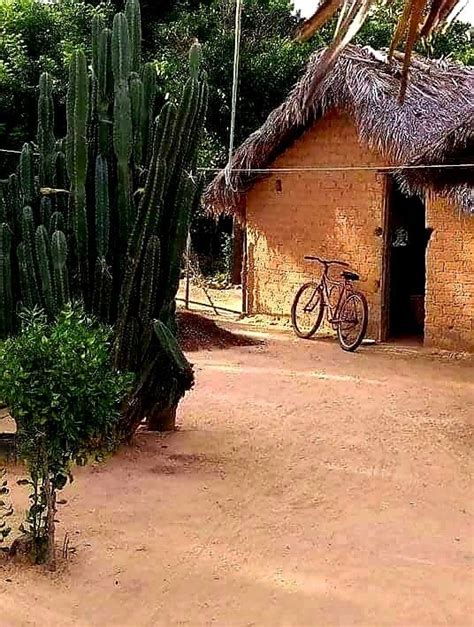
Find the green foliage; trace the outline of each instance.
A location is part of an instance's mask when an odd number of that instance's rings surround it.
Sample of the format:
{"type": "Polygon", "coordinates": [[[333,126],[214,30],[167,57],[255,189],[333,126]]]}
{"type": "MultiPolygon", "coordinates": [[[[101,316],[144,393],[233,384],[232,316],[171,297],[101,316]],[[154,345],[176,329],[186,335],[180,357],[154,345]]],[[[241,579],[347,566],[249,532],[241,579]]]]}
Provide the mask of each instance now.
{"type": "MultiPolygon", "coordinates": [[[[215,0],[195,2],[185,0],[174,3],[173,9],[166,14],[164,22],[152,24],[153,36],[150,41],[152,52],[157,60],[161,76],[171,93],[179,90],[184,78],[184,60],[193,38],[197,38],[202,45],[202,64],[208,73],[209,93],[209,110],[204,144],[207,148],[205,167],[217,167],[225,162],[229,133],[233,67],[234,31],[234,4],[215,0]]],[[[292,40],[299,18],[292,13],[292,6],[290,0],[246,0],[242,20],[242,32],[236,142],[240,143],[263,122],[271,110],[280,104],[299,75],[311,51],[329,39],[329,31],[310,44],[301,45],[292,40]]]]}
{"type": "Polygon", "coordinates": [[[49,324],[43,314],[35,310],[23,314],[21,330],[17,336],[7,339],[0,349],[0,397],[6,401],[17,424],[18,434],[18,455],[26,464],[30,477],[28,481],[32,489],[29,515],[21,530],[33,537],[36,559],[45,559],[45,542],[54,530],[54,515],[56,508],[56,491],[62,489],[71,477],[71,465],[75,460],[82,464],[94,450],[110,448],[115,442],[121,404],[131,384],[131,376],[113,371],[110,364],[111,330],[84,313],[80,307],[69,306],[60,313],[54,324],[49,324]]]}
{"type": "MultiPolygon", "coordinates": [[[[41,74],[47,71],[60,101],[64,101],[67,80],[67,68],[72,51],[76,46],[83,46],[88,52],[93,16],[97,14],[107,18],[111,12],[111,5],[107,2],[100,2],[93,6],[89,3],[76,0],[58,0],[54,2],[39,2],[35,0],[0,0],[0,146],[5,147],[17,148],[28,138],[34,137],[36,126],[37,85],[41,74]]],[[[3,162],[3,169],[12,170],[14,161],[10,158],[7,162],[3,162]]]]}

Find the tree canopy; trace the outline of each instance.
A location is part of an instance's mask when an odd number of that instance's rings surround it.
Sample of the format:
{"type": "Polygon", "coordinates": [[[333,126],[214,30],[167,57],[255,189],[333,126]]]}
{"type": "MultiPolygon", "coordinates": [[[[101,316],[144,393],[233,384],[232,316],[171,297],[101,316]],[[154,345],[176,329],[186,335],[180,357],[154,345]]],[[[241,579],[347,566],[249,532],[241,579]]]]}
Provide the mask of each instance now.
{"type": "MultiPolygon", "coordinates": [[[[123,8],[122,0],[98,1],[58,0],[52,4],[33,0],[0,0],[0,146],[4,148],[18,148],[25,139],[33,136],[36,123],[36,102],[39,74],[46,70],[52,75],[59,100],[64,96],[67,65],[72,49],[79,44],[89,53],[92,18],[97,12],[109,17],[114,10],[123,8]]],[[[203,47],[203,62],[209,75],[210,101],[205,147],[201,154],[201,162],[211,167],[222,165],[225,161],[229,130],[234,40],[234,0],[142,0],[144,50],[147,58],[155,60],[162,85],[169,91],[177,93],[183,81],[183,62],[192,39],[198,38],[203,47]]],[[[310,53],[331,41],[335,21],[321,28],[309,42],[296,43],[293,36],[302,19],[294,14],[291,0],[245,0],[242,21],[242,40],[236,142],[240,142],[264,121],[269,112],[282,101],[299,75],[310,53]]],[[[420,51],[431,57],[448,56],[470,64],[474,63],[474,53],[467,23],[454,22],[449,28],[419,45],[420,51]]],[[[394,2],[390,7],[378,6],[357,36],[356,42],[378,48],[388,47],[397,19],[397,10],[394,2]]]]}

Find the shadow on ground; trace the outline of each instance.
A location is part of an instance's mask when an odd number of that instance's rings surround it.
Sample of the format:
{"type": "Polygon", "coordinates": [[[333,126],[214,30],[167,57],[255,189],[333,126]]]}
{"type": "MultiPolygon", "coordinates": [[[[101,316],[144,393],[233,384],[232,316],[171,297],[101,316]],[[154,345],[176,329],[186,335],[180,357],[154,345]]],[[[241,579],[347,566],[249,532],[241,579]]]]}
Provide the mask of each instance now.
{"type": "Polygon", "coordinates": [[[225,349],[240,346],[258,346],[265,343],[261,340],[257,339],[241,333],[235,333],[220,326],[215,322],[209,318],[199,314],[186,311],[178,311],[178,317],[179,339],[181,347],[185,352],[196,352],[202,350],[225,349]]]}

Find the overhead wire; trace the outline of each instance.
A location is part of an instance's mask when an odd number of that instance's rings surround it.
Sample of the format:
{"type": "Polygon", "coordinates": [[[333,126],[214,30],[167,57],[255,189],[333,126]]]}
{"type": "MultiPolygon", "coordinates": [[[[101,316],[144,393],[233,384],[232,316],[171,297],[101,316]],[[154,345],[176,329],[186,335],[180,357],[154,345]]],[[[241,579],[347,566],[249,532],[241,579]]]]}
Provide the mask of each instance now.
{"type": "MultiPolygon", "coordinates": [[[[406,170],[429,169],[441,169],[474,168],[474,163],[463,163],[461,164],[398,164],[383,166],[309,166],[278,168],[228,168],[224,168],[225,172],[249,173],[287,173],[310,172],[333,172],[356,171],[387,171],[406,170]]],[[[220,173],[224,169],[220,168],[206,168],[202,167],[197,169],[202,172],[220,173]]]]}

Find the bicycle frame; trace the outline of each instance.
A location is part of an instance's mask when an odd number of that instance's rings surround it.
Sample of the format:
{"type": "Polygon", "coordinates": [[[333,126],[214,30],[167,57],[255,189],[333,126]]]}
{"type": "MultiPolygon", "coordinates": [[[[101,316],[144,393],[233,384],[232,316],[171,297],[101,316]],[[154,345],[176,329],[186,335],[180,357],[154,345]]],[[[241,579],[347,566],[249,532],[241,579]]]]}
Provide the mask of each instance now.
{"type": "Polygon", "coordinates": [[[325,271],[321,277],[321,281],[315,290],[313,297],[310,299],[309,303],[312,303],[314,297],[319,290],[322,290],[323,303],[326,308],[326,315],[328,323],[332,325],[334,329],[342,321],[339,317],[339,313],[349,294],[353,292],[353,287],[350,281],[346,280],[339,280],[331,279],[325,271]],[[331,304],[330,294],[333,288],[337,288],[340,291],[338,300],[335,306],[331,304]]]}
{"type": "Polygon", "coordinates": [[[354,287],[353,281],[359,280],[359,274],[346,270],[337,275],[330,276],[331,267],[335,265],[350,268],[349,264],[343,261],[322,259],[315,256],[305,256],[305,260],[316,261],[323,265],[323,272],[318,278],[302,284],[295,295],[291,309],[291,319],[293,328],[297,336],[306,339],[311,338],[318,330],[324,317],[337,333],[339,344],[346,351],[354,351],[359,347],[367,331],[368,319],[368,306],[366,297],[354,287]],[[302,313],[306,314],[302,327],[297,308],[302,305],[302,313]]]}

